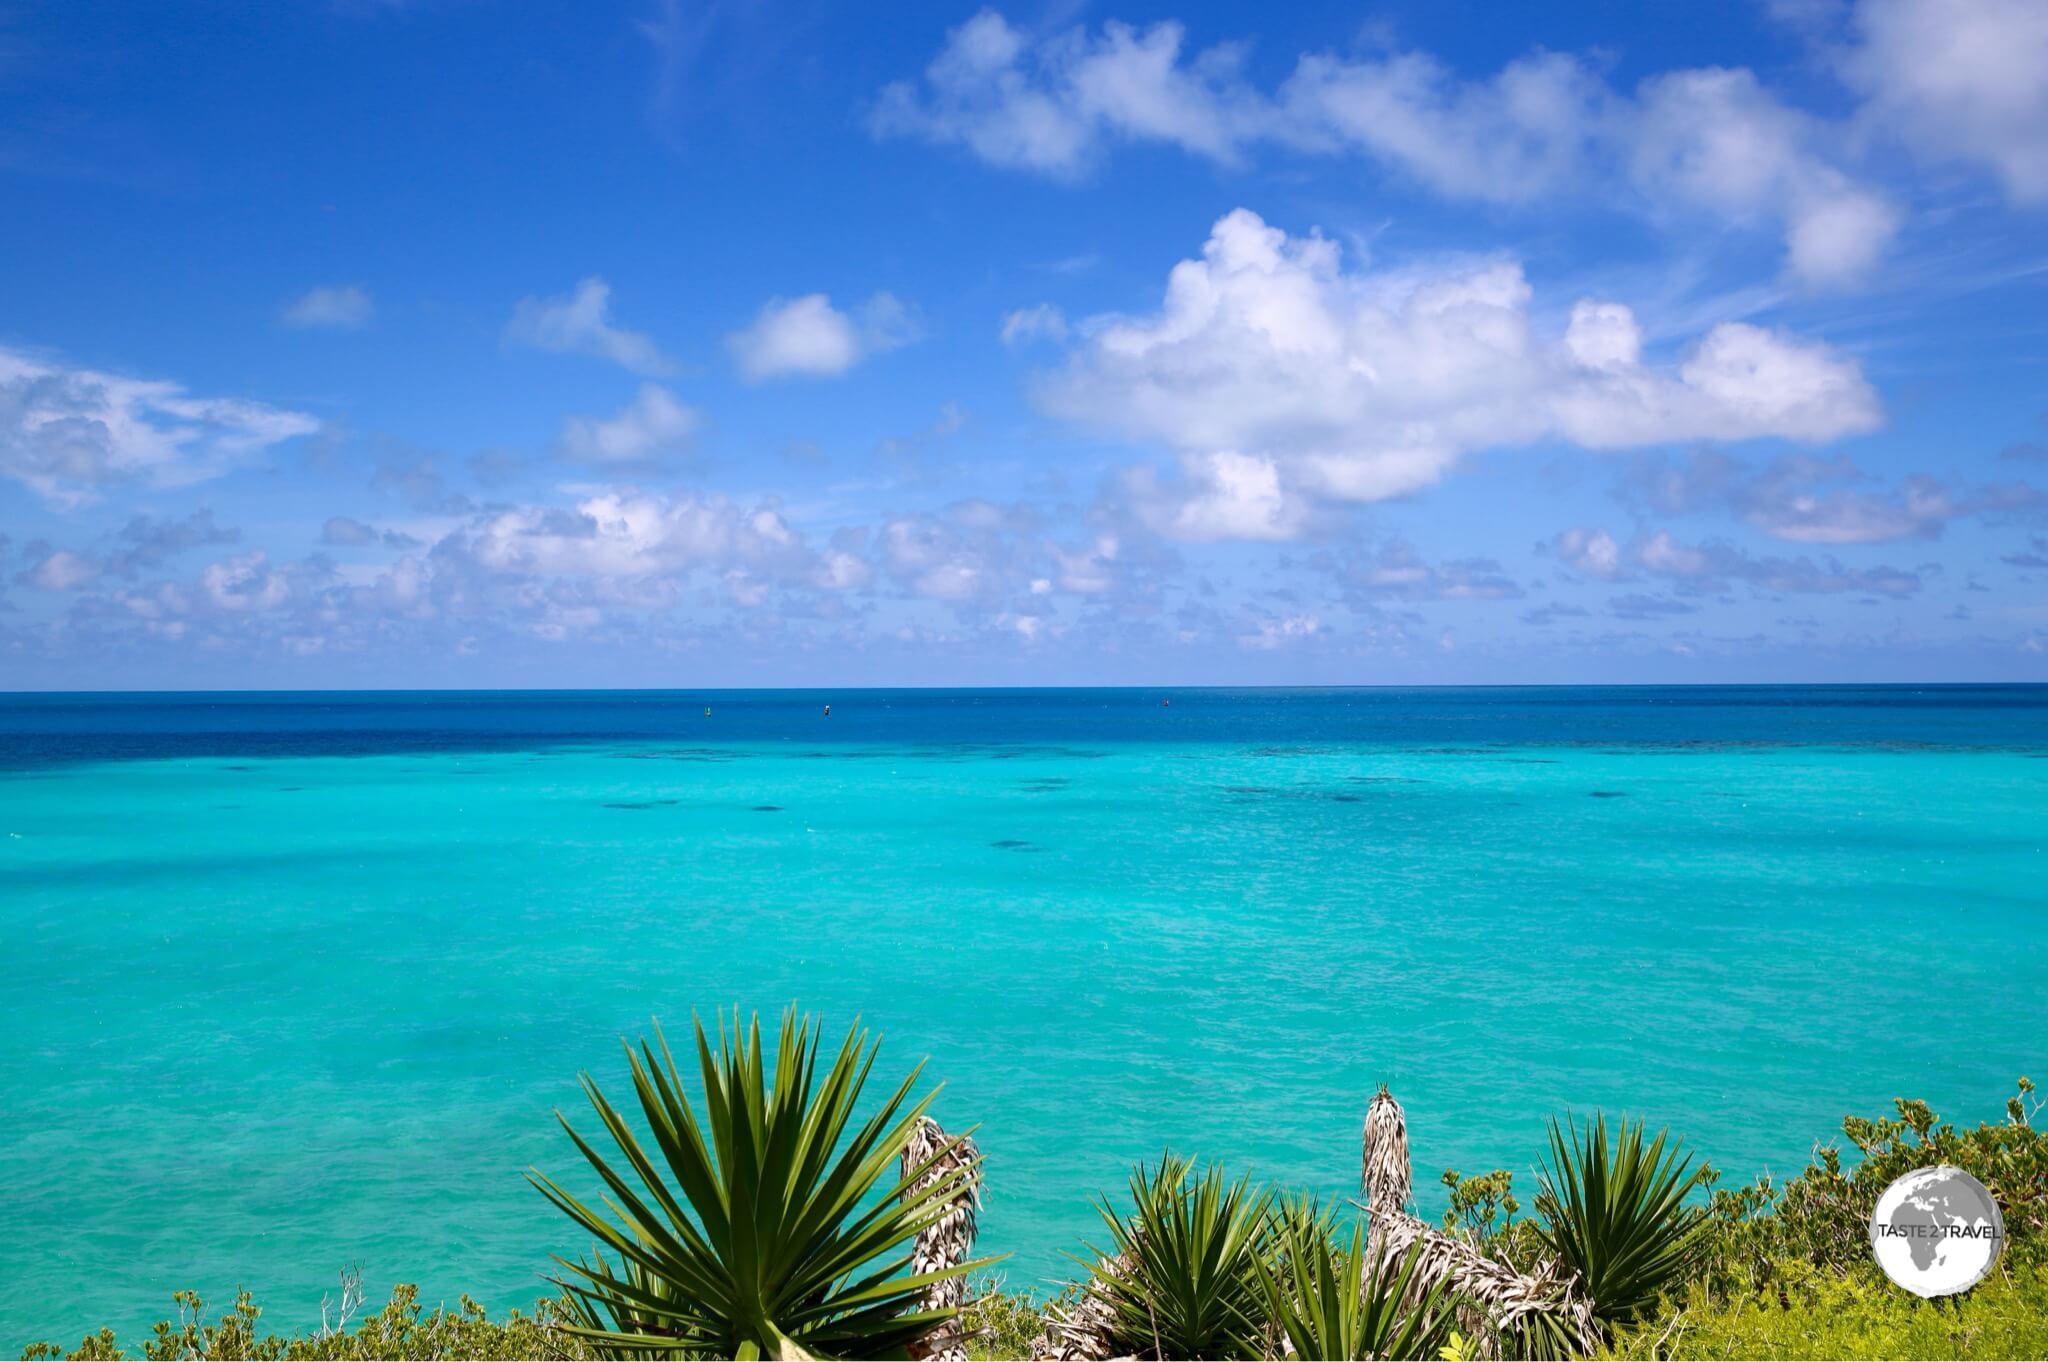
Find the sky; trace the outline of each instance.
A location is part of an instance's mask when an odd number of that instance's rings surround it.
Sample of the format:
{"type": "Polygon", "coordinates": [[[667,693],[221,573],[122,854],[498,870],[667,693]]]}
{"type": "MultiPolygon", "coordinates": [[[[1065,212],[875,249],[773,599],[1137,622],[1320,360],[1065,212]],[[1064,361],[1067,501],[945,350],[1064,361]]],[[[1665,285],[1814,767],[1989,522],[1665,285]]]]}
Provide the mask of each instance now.
{"type": "Polygon", "coordinates": [[[0,0],[0,689],[2048,681],[2048,5],[2029,0],[1868,0],[1692,5],[1046,3],[868,5],[341,0],[93,4],[0,0]]]}

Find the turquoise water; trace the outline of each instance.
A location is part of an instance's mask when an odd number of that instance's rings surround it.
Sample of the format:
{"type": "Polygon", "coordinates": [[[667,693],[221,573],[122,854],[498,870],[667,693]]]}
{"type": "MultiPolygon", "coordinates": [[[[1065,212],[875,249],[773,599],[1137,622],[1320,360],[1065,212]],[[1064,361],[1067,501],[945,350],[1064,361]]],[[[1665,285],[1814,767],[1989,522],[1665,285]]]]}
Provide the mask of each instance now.
{"type": "Polygon", "coordinates": [[[1917,1094],[1954,1119],[1990,1117],[2048,1036],[2048,694],[2037,688],[1173,692],[1124,692],[0,698],[0,1113],[0,1349],[111,1323],[132,1337],[188,1286],[219,1300],[249,1286],[275,1328],[313,1324],[341,1266],[360,1262],[373,1292],[414,1280],[430,1302],[468,1291],[495,1308],[533,1300],[550,1252],[583,1248],[520,1176],[576,1167],[549,1110],[577,1111],[580,1068],[623,1088],[617,1037],[734,1002],[773,1013],[788,1000],[885,1031],[884,1070],[928,1056],[946,1125],[978,1123],[989,1166],[984,1240],[1016,1287],[1057,1279],[1096,1224],[1087,1199],[1169,1144],[1340,1196],[1354,1188],[1363,1102],[1382,1079],[1405,1101],[1424,1196],[1441,1169],[1531,1168],[1549,1111],[1623,1106],[1675,1126],[1730,1175],[1793,1171],[1842,1116],[1917,1094]]]}

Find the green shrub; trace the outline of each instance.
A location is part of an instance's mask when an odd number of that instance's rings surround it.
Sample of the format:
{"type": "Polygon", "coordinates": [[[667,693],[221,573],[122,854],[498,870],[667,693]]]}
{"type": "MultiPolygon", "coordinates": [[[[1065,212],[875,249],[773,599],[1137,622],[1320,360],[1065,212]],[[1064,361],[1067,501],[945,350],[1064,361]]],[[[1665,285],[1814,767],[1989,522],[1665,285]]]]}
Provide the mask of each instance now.
{"type": "MultiPolygon", "coordinates": [[[[470,1298],[464,1295],[455,1309],[423,1310],[415,1285],[396,1286],[388,1303],[353,1330],[338,1328],[295,1337],[258,1333],[261,1310],[246,1291],[214,1322],[206,1322],[204,1301],[194,1292],[177,1292],[178,1321],[160,1321],[142,1348],[142,1357],[162,1362],[195,1358],[232,1362],[254,1359],[317,1362],[351,1362],[356,1359],[461,1359],[528,1358],[573,1359],[589,1356],[577,1340],[562,1331],[563,1302],[542,1300],[531,1317],[515,1311],[496,1323],[470,1298]]],[[[75,1359],[79,1362],[106,1362],[126,1356],[111,1329],[102,1329],[68,1352],[56,1344],[38,1343],[23,1351],[23,1359],[75,1359]]]]}
{"type": "Polygon", "coordinates": [[[977,1360],[1030,1358],[1032,1343],[1042,1332],[1045,1322],[1043,1305],[1029,1294],[1005,1292],[999,1279],[988,1277],[973,1284],[960,1317],[969,1357],[977,1360]]]}
{"type": "Polygon", "coordinates": [[[1714,1286],[1724,1291],[1761,1288],[1771,1281],[1783,1260],[1799,1258],[1838,1274],[1878,1279],[1867,1230],[1878,1199],[1890,1182],[1917,1168],[1944,1163],[1962,1168],[1987,1185],[2000,1204],[2008,1237],[2004,1251],[2006,1265],[2048,1264],[2048,1136],[2032,1126],[2034,1084],[2022,1076],[2016,1095],[2007,1101],[2007,1121],[1960,1131],[1940,1121],[1924,1101],[1896,1099],[1897,1117],[1875,1120],[1846,1116],[1841,1129],[1857,1155],[1847,1164],[1839,1147],[1820,1146],[1804,1172],[1779,1186],[1766,1176],[1747,1186],[1716,1191],[1708,1206],[1715,1225],[1714,1286]]]}
{"type": "Polygon", "coordinates": [[[1678,1358],[1695,1359],[1987,1359],[2048,1357],[2048,1270],[2034,1265],[2009,1274],[1998,1270],[1965,1296],[1930,1302],[1889,1284],[1835,1276],[1802,1258],[1775,1263],[1769,1290],[1716,1297],[1704,1282],[1694,1282],[1677,1304],[1654,1319],[1622,1331],[1607,1356],[1632,1359],[1678,1358]]]}

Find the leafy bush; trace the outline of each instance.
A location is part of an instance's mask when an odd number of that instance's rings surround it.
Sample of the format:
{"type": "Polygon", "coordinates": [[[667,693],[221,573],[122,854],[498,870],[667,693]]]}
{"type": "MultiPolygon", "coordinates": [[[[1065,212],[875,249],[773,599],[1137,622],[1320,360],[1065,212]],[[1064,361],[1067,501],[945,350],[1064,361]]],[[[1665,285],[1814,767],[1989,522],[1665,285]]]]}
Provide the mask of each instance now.
{"type": "Polygon", "coordinates": [[[2033,1265],[2014,1273],[1997,1272],[1964,1296],[1929,1302],[1887,1283],[1838,1276],[1796,1257],[1776,1263],[1770,1290],[1717,1297],[1704,1282],[1693,1282],[1673,1309],[1655,1320],[1622,1331],[1608,1355],[1616,1358],[1941,1359],[2048,1357],[2048,1269],[2033,1265]]]}
{"type": "Polygon", "coordinates": [[[1213,1164],[1197,1179],[1188,1160],[1167,1153],[1156,1170],[1138,1166],[1129,1178],[1133,1210],[1127,1221],[1103,1202],[1098,1206],[1125,1266],[1122,1272],[1095,1271],[1097,1284],[1113,1310],[1112,1334],[1119,1346],[1143,1356],[1194,1359],[1264,1356],[1265,1295],[1256,1265],[1270,1250],[1273,1237],[1273,1193],[1254,1188],[1247,1177],[1226,1185],[1221,1169],[1213,1164]]]}
{"type": "MultiPolygon", "coordinates": [[[[397,1285],[388,1303],[353,1331],[340,1327],[298,1337],[258,1334],[260,1309],[246,1291],[213,1323],[205,1322],[203,1301],[195,1292],[175,1292],[178,1322],[160,1321],[143,1347],[143,1358],[166,1362],[194,1358],[233,1362],[256,1359],[314,1362],[350,1362],[355,1359],[583,1358],[589,1356],[576,1339],[562,1332],[562,1302],[542,1300],[531,1317],[514,1310],[502,1322],[491,1322],[483,1309],[465,1295],[455,1309],[422,1310],[415,1285],[397,1285]]],[[[108,1362],[125,1356],[112,1329],[102,1329],[69,1352],[51,1343],[34,1344],[23,1352],[23,1359],[76,1359],[80,1362],[108,1362]]]]}
{"type": "Polygon", "coordinates": [[[1544,1223],[1540,1238],[1565,1267],[1575,1272],[1597,1318],[1609,1327],[1631,1321],[1656,1303],[1660,1294],[1684,1282],[1705,1253],[1702,1209],[1685,1204],[1688,1196],[1713,1176],[1706,1167],[1694,1168],[1681,1143],[1672,1143],[1667,1153],[1668,1131],[1647,1141],[1643,1122],[1621,1121],[1616,1139],[1610,1143],[1605,1116],[1597,1116],[1581,1130],[1576,1121],[1550,1123],[1551,1156],[1540,1178],[1536,1206],[1544,1223]]]}
{"type": "Polygon", "coordinates": [[[990,1277],[973,1284],[959,1316],[969,1356],[976,1359],[1015,1359],[1031,1357],[1032,1342],[1042,1333],[1045,1322],[1042,1304],[1028,1294],[1006,1292],[999,1280],[990,1277]]]}
{"type": "Polygon", "coordinates": [[[565,1328],[600,1351],[683,1353],[742,1359],[804,1353],[877,1357],[903,1351],[956,1312],[922,1309],[921,1294],[931,1285],[987,1264],[971,1263],[918,1275],[902,1275],[914,1237],[944,1216],[971,1167],[918,1188],[918,1179],[959,1144],[953,1140],[907,1171],[898,1168],[912,1128],[933,1097],[907,1106],[920,1064],[866,1122],[854,1127],[854,1112],[878,1048],[855,1026],[820,1080],[817,1027],[791,1009],[784,1013],[771,1083],[757,1016],[743,1035],[737,1012],[715,1055],[700,1021],[695,1029],[706,1116],[701,1126],[665,1040],[626,1047],[634,1088],[669,1182],[620,1113],[586,1074],[583,1087],[624,1164],[618,1170],[562,1118],[563,1127],[609,1190],[607,1215],[536,1172],[534,1185],[602,1245],[593,1263],[557,1258],[572,1276],[559,1282],[575,1303],[575,1320],[565,1328]]]}
{"type": "Polygon", "coordinates": [[[1833,1145],[1816,1147],[1815,1158],[1802,1173],[1781,1185],[1766,1176],[1745,1187],[1716,1191],[1709,1205],[1716,1231],[1715,1285],[1724,1290],[1757,1289],[1772,1281],[1782,1260],[1798,1258],[1843,1275],[1878,1276],[1869,1246],[1868,1226],[1879,1196],[1894,1179],[1919,1167],[1947,1164],[1962,1168],[1986,1184],[2000,1204],[2008,1236],[2004,1252],[2008,1265],[2048,1264],[2048,1136],[2031,1125],[2038,1105],[2031,1080],[2020,1078],[2016,1095],[2007,1101],[2007,1122],[1960,1131],[1940,1121],[1924,1101],[1896,1099],[1897,1118],[1844,1117],[1842,1130],[1858,1156],[1846,1168],[1842,1151],[1833,1145]]]}

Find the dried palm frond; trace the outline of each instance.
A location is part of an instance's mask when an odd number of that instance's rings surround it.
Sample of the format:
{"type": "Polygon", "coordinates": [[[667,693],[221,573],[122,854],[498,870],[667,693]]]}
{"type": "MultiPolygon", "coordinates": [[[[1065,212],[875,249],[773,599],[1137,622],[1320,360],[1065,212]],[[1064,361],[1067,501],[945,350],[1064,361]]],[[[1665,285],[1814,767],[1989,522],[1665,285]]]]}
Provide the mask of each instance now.
{"type": "MultiPolygon", "coordinates": [[[[929,1163],[923,1174],[906,1188],[906,1197],[916,1197],[937,1183],[958,1181],[945,1213],[915,1236],[910,1271],[916,1276],[953,1269],[968,1260],[977,1232],[977,1212],[980,1206],[981,1154],[970,1136],[954,1142],[931,1116],[919,1115],[901,1157],[904,1178],[929,1163]]],[[[957,1314],[910,1347],[911,1356],[945,1362],[966,1362],[965,1333],[957,1314]]],[[[963,1275],[953,1275],[926,1287],[919,1307],[926,1311],[956,1311],[965,1305],[967,1282],[963,1275]]]]}
{"type": "Polygon", "coordinates": [[[1567,1351],[1583,1355],[1597,1351],[1602,1341],[1591,1304],[1579,1289],[1576,1277],[1565,1273],[1554,1259],[1546,1259],[1526,1273],[1457,1237],[1434,1228],[1407,1212],[1412,1175],[1404,1112],[1383,1084],[1369,1107],[1363,1135],[1362,1180],[1373,1258],[1405,1257],[1413,1248],[1418,1256],[1410,1294],[1443,1285],[1464,1301],[1469,1329],[1490,1349],[1501,1336],[1522,1340],[1526,1349],[1544,1355],[1567,1351]]]}
{"type": "Polygon", "coordinates": [[[1133,1269],[1127,1257],[1120,1255],[1099,1258],[1086,1283],[1049,1302],[1044,1312],[1044,1330],[1032,1343],[1031,1356],[1034,1362],[1105,1362],[1119,1354],[1113,1335],[1117,1314],[1113,1300],[1102,1282],[1126,1278],[1133,1269]]]}
{"type": "Polygon", "coordinates": [[[1412,1172],[1404,1112],[1385,1084],[1381,1084],[1368,1109],[1363,1128],[1361,1191],[1370,1205],[1386,1210],[1406,1209],[1412,1190],[1412,1172]]]}

